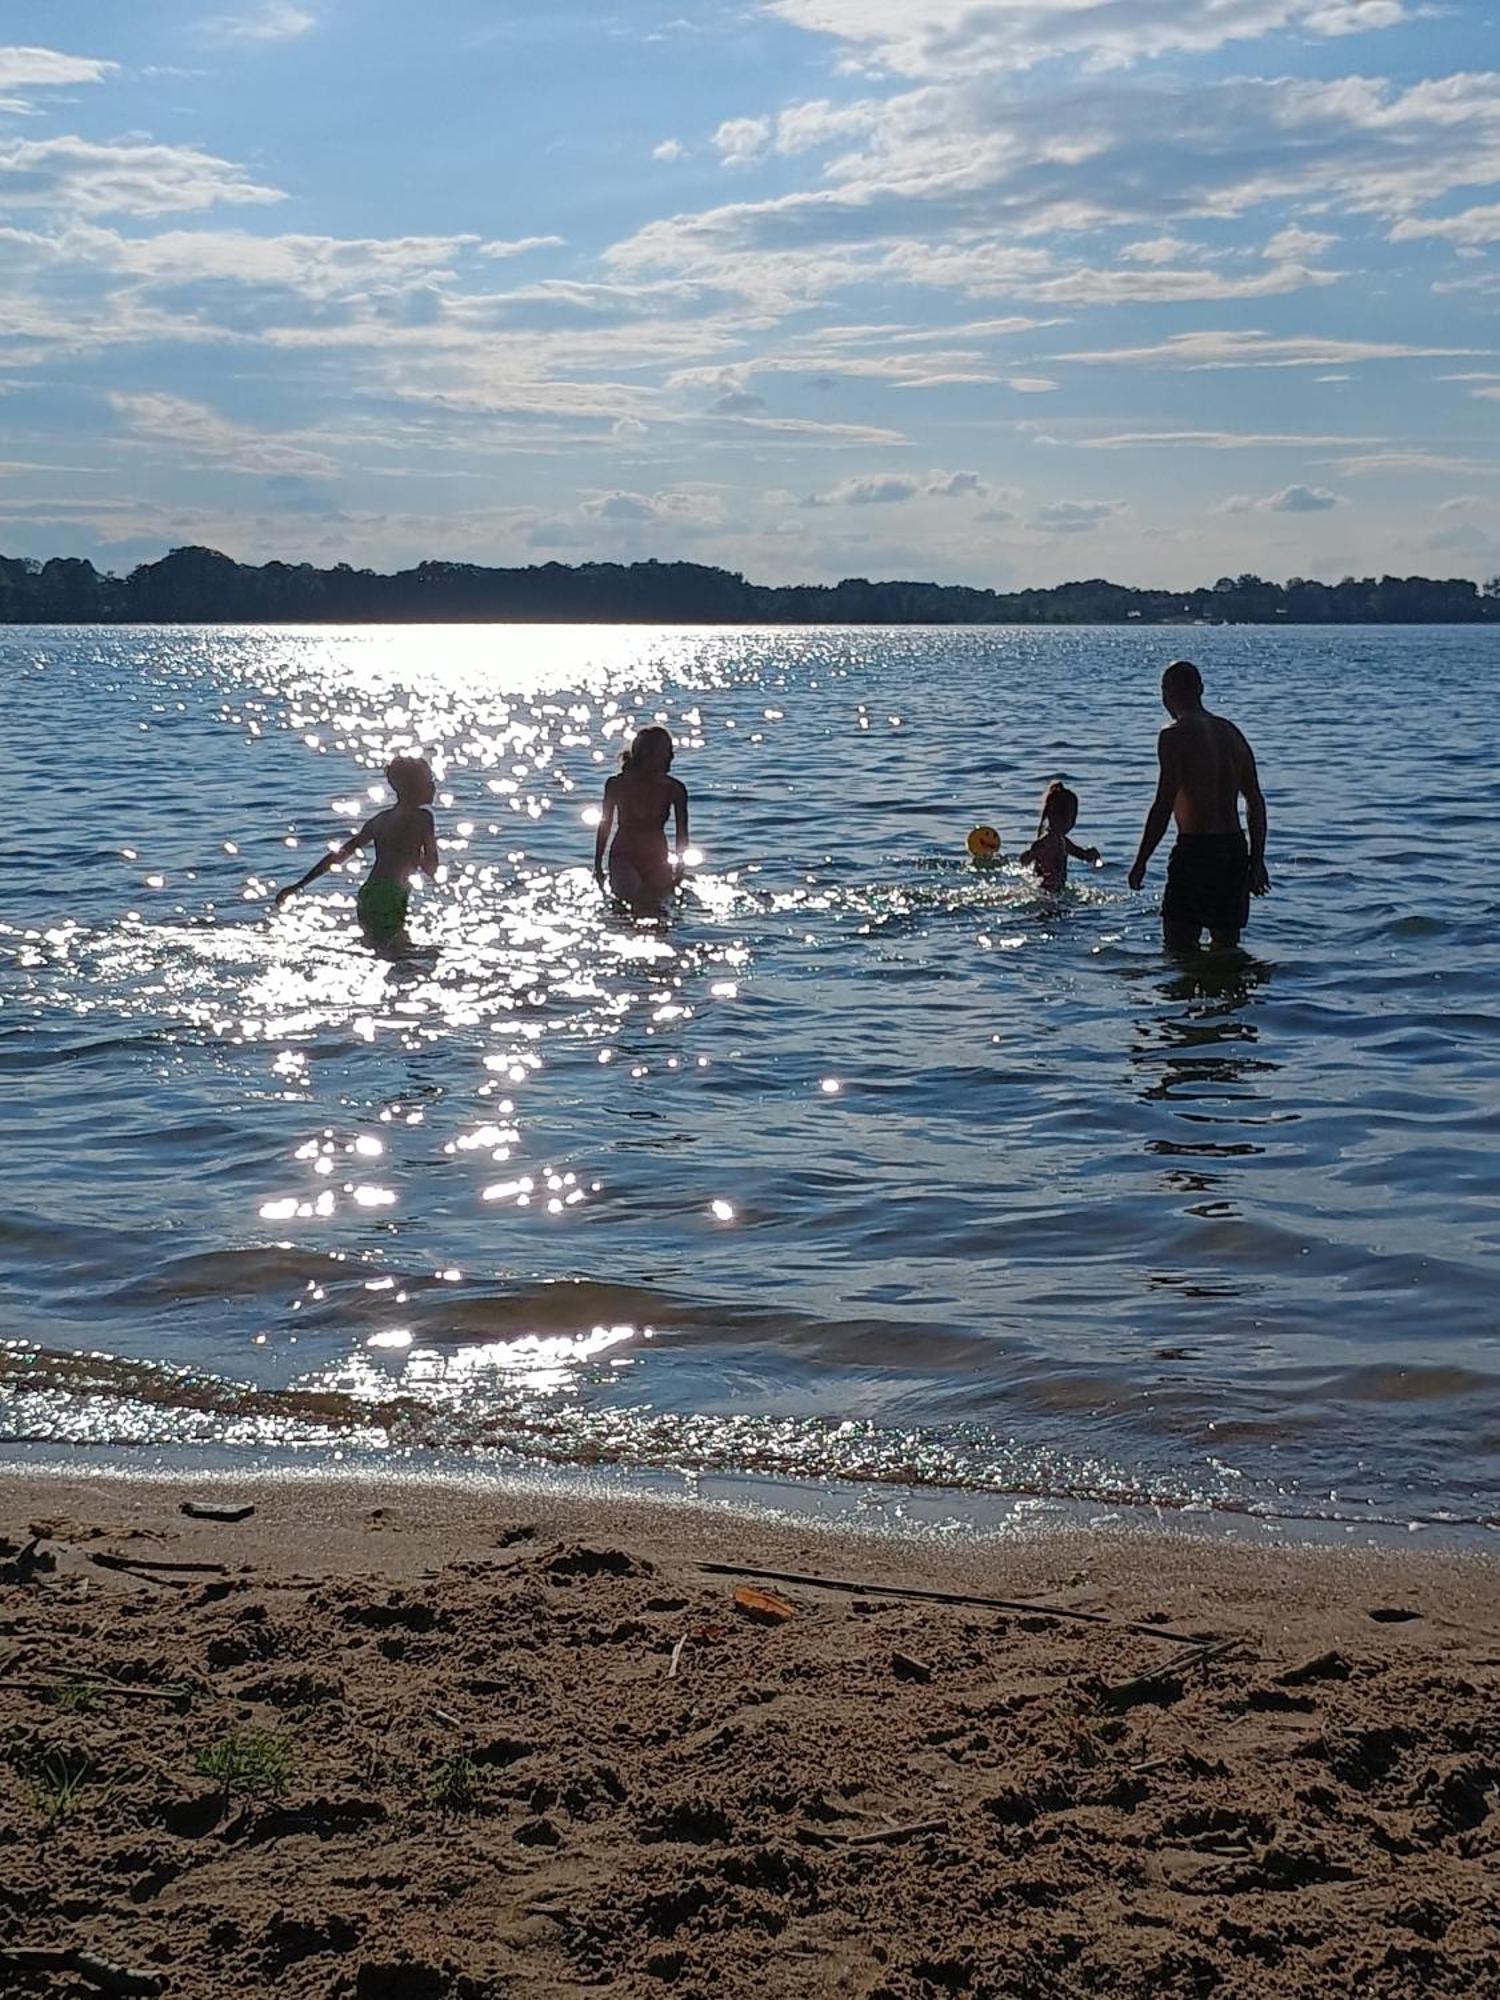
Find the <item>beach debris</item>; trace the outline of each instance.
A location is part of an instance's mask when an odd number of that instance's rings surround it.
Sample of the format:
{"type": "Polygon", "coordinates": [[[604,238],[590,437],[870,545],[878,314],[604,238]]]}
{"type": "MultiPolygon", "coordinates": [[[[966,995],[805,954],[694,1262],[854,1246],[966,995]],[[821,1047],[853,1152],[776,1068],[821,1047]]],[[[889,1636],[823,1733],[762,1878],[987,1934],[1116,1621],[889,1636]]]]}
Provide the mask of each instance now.
{"type": "Polygon", "coordinates": [[[742,1585],[733,1592],[733,1602],[739,1611],[757,1622],[774,1625],[785,1623],[795,1616],[794,1607],[774,1592],[752,1585],[742,1585]]]}
{"type": "Polygon", "coordinates": [[[49,1679],[21,1677],[0,1678],[0,1689],[34,1693],[46,1698],[71,1693],[90,1701],[108,1697],[166,1701],[181,1706],[190,1705],[193,1690],[185,1683],[169,1684],[159,1686],[121,1683],[83,1673],[64,1678],[49,1679]]]}
{"type": "Polygon", "coordinates": [[[677,1678],[688,1635],[684,1633],[677,1640],[672,1650],[667,1676],[668,1679],[677,1678]]]}
{"type": "Polygon", "coordinates": [[[843,1839],[842,1845],[852,1848],[903,1843],[931,1834],[945,1832],[948,1827],[948,1820],[939,1818],[851,1834],[843,1839]]]}
{"type": "Polygon", "coordinates": [[[256,1511],[254,1504],[248,1503],[239,1505],[219,1506],[187,1499],[180,1504],[179,1512],[185,1516],[196,1519],[224,1523],[237,1523],[253,1516],[256,1511]]]}
{"type": "Polygon", "coordinates": [[[1116,1711],[1147,1703],[1165,1706],[1180,1700],[1186,1691],[1184,1676],[1194,1667],[1201,1667],[1233,1650],[1235,1642],[1226,1640],[1209,1645],[1200,1645],[1190,1657],[1177,1656],[1155,1668],[1120,1682],[1097,1684],[1094,1692],[1098,1704],[1116,1711]]]}
{"type": "Polygon", "coordinates": [[[434,1707],[430,1712],[434,1721],[444,1727],[454,1730],[458,1730],[462,1727],[458,1720],[446,1711],[440,1708],[434,1707]]]}
{"type": "Polygon", "coordinates": [[[1416,1610],[1404,1607],[1377,1607],[1368,1609],[1367,1616],[1374,1622],[1385,1624],[1409,1622],[1419,1620],[1423,1614],[1416,1610]]]}
{"type": "Polygon", "coordinates": [[[862,1598],[883,1597],[998,1610],[1031,1615],[1044,1608],[1051,1617],[1133,1632],[1197,1650],[1217,1641],[1214,1633],[1184,1633],[1150,1621],[1121,1619],[1106,1613],[1052,1604],[1040,1606],[1037,1600],[1018,1600],[937,1589],[903,1587],[807,1573],[787,1572],[712,1561],[697,1561],[696,1568],[705,1574],[725,1576],[752,1574],[768,1582],[832,1591],[862,1598]]]}
{"type": "Polygon", "coordinates": [[[120,1965],[89,1951],[74,1948],[12,1947],[0,1949],[0,1971],[33,1978],[56,1972],[70,1973],[104,1994],[124,1996],[152,1996],[165,1992],[168,1982],[164,1975],[136,1970],[120,1965]]]}
{"type": "Polygon", "coordinates": [[[56,1554],[41,1549],[42,1536],[34,1534],[29,1542],[23,1546],[0,1538],[0,1583],[28,1585],[39,1574],[49,1574],[56,1571],[56,1554]]]}
{"type": "Polygon", "coordinates": [[[1327,1650],[1276,1676],[1277,1685],[1288,1687],[1294,1687],[1321,1680],[1347,1680],[1352,1671],[1349,1661],[1336,1650],[1327,1650]]]}
{"type": "Polygon", "coordinates": [[[932,1669],[928,1663],[912,1655],[896,1650],[891,1657],[891,1669],[897,1679],[925,1684],[932,1679],[932,1669]]]}
{"type": "Polygon", "coordinates": [[[88,1552],[88,1560],[100,1567],[115,1571],[130,1573],[141,1572],[156,1580],[158,1574],[167,1576],[188,1575],[228,1575],[228,1565],[218,1562],[173,1561],[140,1557],[130,1557],[108,1552],[92,1552],[88,1552]]]}

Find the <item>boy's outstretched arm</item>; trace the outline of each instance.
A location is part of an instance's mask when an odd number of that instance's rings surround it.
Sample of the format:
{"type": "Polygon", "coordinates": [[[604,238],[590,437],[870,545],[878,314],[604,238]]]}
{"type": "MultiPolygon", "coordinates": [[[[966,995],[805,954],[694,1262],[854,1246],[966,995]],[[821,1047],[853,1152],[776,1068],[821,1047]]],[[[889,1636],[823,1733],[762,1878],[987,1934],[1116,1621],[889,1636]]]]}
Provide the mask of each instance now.
{"type": "Polygon", "coordinates": [[[1172,749],[1170,730],[1164,730],[1158,739],[1159,778],[1157,790],[1147,816],[1137,854],[1128,878],[1131,890],[1139,890],[1143,885],[1149,860],[1166,832],[1179,788],[1172,749]]]}
{"type": "Polygon", "coordinates": [[[337,865],[349,859],[372,838],[373,819],[335,850],[330,850],[297,881],[280,889],[274,898],[275,908],[280,909],[291,896],[306,887],[337,865]]]}
{"type": "Polygon", "coordinates": [[[1098,849],[1094,847],[1081,847],[1069,839],[1065,843],[1068,852],[1072,857],[1091,864],[1097,863],[1101,857],[1098,849]]]}
{"type": "Polygon", "coordinates": [[[435,880],[440,861],[440,855],[433,816],[430,809],[425,809],[425,822],[421,850],[419,856],[418,865],[430,880],[435,880]]]}

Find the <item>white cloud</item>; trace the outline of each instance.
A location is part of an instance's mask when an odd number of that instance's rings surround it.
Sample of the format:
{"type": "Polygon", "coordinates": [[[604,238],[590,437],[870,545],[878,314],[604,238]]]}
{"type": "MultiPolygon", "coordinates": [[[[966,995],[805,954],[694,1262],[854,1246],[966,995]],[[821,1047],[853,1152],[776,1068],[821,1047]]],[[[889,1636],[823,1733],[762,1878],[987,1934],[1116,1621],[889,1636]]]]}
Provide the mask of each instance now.
{"type": "Polygon", "coordinates": [[[1042,394],[1054,392],[1059,386],[1057,382],[1051,378],[1041,377],[1014,376],[1007,378],[1008,386],[1014,391],[1024,394],[1042,394]]]}
{"type": "Polygon", "coordinates": [[[1468,209],[1458,214],[1442,218],[1410,217],[1398,222],[1390,232],[1391,240],[1444,239],[1465,247],[1481,246],[1500,241],[1500,203],[1468,209]]]}
{"type": "Polygon", "coordinates": [[[1500,473],[1500,460],[1487,461],[1469,456],[1413,447],[1389,449],[1359,454],[1329,462],[1342,477],[1353,477],[1395,475],[1407,476],[1414,473],[1474,475],[1500,473]]]}
{"type": "Polygon", "coordinates": [[[289,0],[262,0],[262,4],[248,12],[211,18],[203,23],[204,31],[214,38],[232,42],[253,43],[271,43],[301,38],[317,25],[317,16],[305,8],[294,4],[289,0]]]}
{"type": "Polygon", "coordinates": [[[1292,484],[1271,495],[1260,498],[1236,495],[1224,503],[1220,511],[1227,513],[1292,513],[1301,514],[1328,511],[1344,504],[1340,497],[1327,489],[1310,487],[1304,484],[1292,484]]]}
{"type": "Polygon", "coordinates": [[[1394,26],[1404,15],[1396,0],[1215,0],[1215,4],[1150,4],[1150,0],[1004,0],[1004,4],[974,4],[974,0],[762,0],[768,11],[802,28],[838,38],[858,61],[911,76],[961,77],[979,68],[1025,69],[1069,55],[1086,57],[1095,67],[1115,67],[1176,51],[1210,51],[1232,41],[1255,39],[1280,30],[1301,28],[1320,37],[1394,26]]]}
{"type": "Polygon", "coordinates": [[[944,471],[935,469],[925,474],[886,474],[847,478],[806,504],[821,506],[863,506],[901,503],[922,497],[950,499],[969,499],[985,497],[990,491],[989,484],[973,471],[944,471]]]}
{"type": "Polygon", "coordinates": [[[1297,225],[1288,225],[1274,234],[1265,245],[1262,254],[1267,260],[1278,263],[1301,262],[1321,255],[1338,240],[1334,235],[1325,231],[1309,230],[1297,225]]]}
{"type": "Polygon", "coordinates": [[[1045,281],[1016,286],[1025,296],[1050,303],[1098,305],[1102,304],[1215,302],[1276,296],[1335,282],[1338,273],[1314,271],[1300,264],[1279,264],[1267,271],[1238,275],[1202,267],[1186,269],[1149,268],[1140,270],[1079,268],[1045,281]]]}
{"type": "MultiPolygon", "coordinates": [[[[539,249],[564,246],[565,239],[557,235],[536,235],[513,239],[499,239],[484,242],[478,245],[478,254],[490,260],[507,260],[539,249]]],[[[460,243],[472,240],[466,238],[448,239],[460,243]]]]}
{"type": "Polygon", "coordinates": [[[1333,434],[1232,432],[1221,430],[1112,432],[1073,440],[1080,449],[1121,450],[1147,448],[1206,449],[1217,450],[1318,447],[1375,443],[1379,440],[1333,434]]]}
{"type": "Polygon", "coordinates": [[[1119,257],[1127,261],[1149,264],[1167,264],[1191,253],[1191,246],[1179,238],[1169,234],[1120,246],[1119,257]]]}
{"type": "Polygon", "coordinates": [[[0,47],[0,89],[24,89],[72,86],[99,82],[116,70],[118,65],[110,61],[69,55],[43,47],[10,45],[0,47]]]}
{"type": "Polygon", "coordinates": [[[1049,535],[1090,533],[1126,510],[1126,503],[1120,499],[1079,501],[1063,500],[1043,505],[1032,517],[1029,525],[1036,530],[1049,535]]]}
{"type": "Polygon", "coordinates": [[[669,137],[658,144],[652,149],[651,157],[657,161],[665,163],[675,162],[685,156],[687,149],[678,139],[669,137]]]}
{"type": "Polygon", "coordinates": [[[305,442],[271,434],[229,421],[205,404],[162,393],[135,394],[111,393],[107,399],[132,437],[169,450],[172,456],[208,462],[229,471],[273,477],[330,478],[338,469],[326,452],[309,448],[305,442]]]}
{"type": "Polygon", "coordinates": [[[1483,350],[1304,336],[1274,336],[1258,331],[1204,331],[1171,335],[1165,341],[1148,346],[1073,352],[1053,357],[1065,361],[1123,366],[1161,366],[1195,370],[1306,367],[1406,359],[1473,355],[1483,350]]]}
{"type": "Polygon", "coordinates": [[[250,180],[241,169],[224,160],[192,148],[127,141],[101,144],[71,136],[48,139],[0,142],[0,208],[51,210],[77,217],[113,213],[144,217],[206,209],[216,205],[263,205],[284,199],[280,192],[250,180]]]}
{"type": "Polygon", "coordinates": [[[722,122],[713,135],[712,142],[726,166],[746,165],[759,158],[769,149],[772,135],[771,121],[767,118],[740,117],[722,122]]]}

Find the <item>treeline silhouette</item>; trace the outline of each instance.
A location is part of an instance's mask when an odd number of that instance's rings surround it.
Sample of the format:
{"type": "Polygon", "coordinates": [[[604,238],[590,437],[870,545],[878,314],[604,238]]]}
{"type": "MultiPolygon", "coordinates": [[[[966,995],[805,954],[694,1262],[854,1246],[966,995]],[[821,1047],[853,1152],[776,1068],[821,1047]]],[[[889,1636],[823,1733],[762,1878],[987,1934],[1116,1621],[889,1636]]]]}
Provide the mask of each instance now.
{"type": "Polygon", "coordinates": [[[99,572],[89,560],[0,558],[0,623],[192,623],[567,622],[858,624],[1371,623],[1500,622],[1500,577],[1480,589],[1471,579],[1381,576],[1326,584],[1296,577],[1281,585],[1247,574],[1186,591],[1130,588],[1099,579],[1007,592],[925,582],[848,579],[833,585],[764,586],[729,571],[681,562],[547,564],[512,570],[430,560],[391,576],[341,563],[330,569],[275,561],[251,567],[207,548],[184,546],[123,576],[99,572]]]}

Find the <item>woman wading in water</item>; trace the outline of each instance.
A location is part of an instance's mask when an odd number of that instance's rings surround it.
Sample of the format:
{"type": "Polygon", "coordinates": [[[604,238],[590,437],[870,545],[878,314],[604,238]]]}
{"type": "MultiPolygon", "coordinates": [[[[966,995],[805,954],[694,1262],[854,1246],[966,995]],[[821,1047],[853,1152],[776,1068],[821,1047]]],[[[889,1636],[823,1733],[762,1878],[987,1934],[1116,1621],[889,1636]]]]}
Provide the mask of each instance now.
{"type": "Polygon", "coordinates": [[[673,739],[663,726],[650,726],[639,731],[622,757],[620,772],[606,782],[602,814],[596,833],[594,873],[596,881],[637,912],[659,910],[683,877],[688,842],[688,797],[685,787],[669,774],[674,754],[673,739]],[[674,850],[669,852],[665,828],[669,814],[674,816],[674,850]]]}

